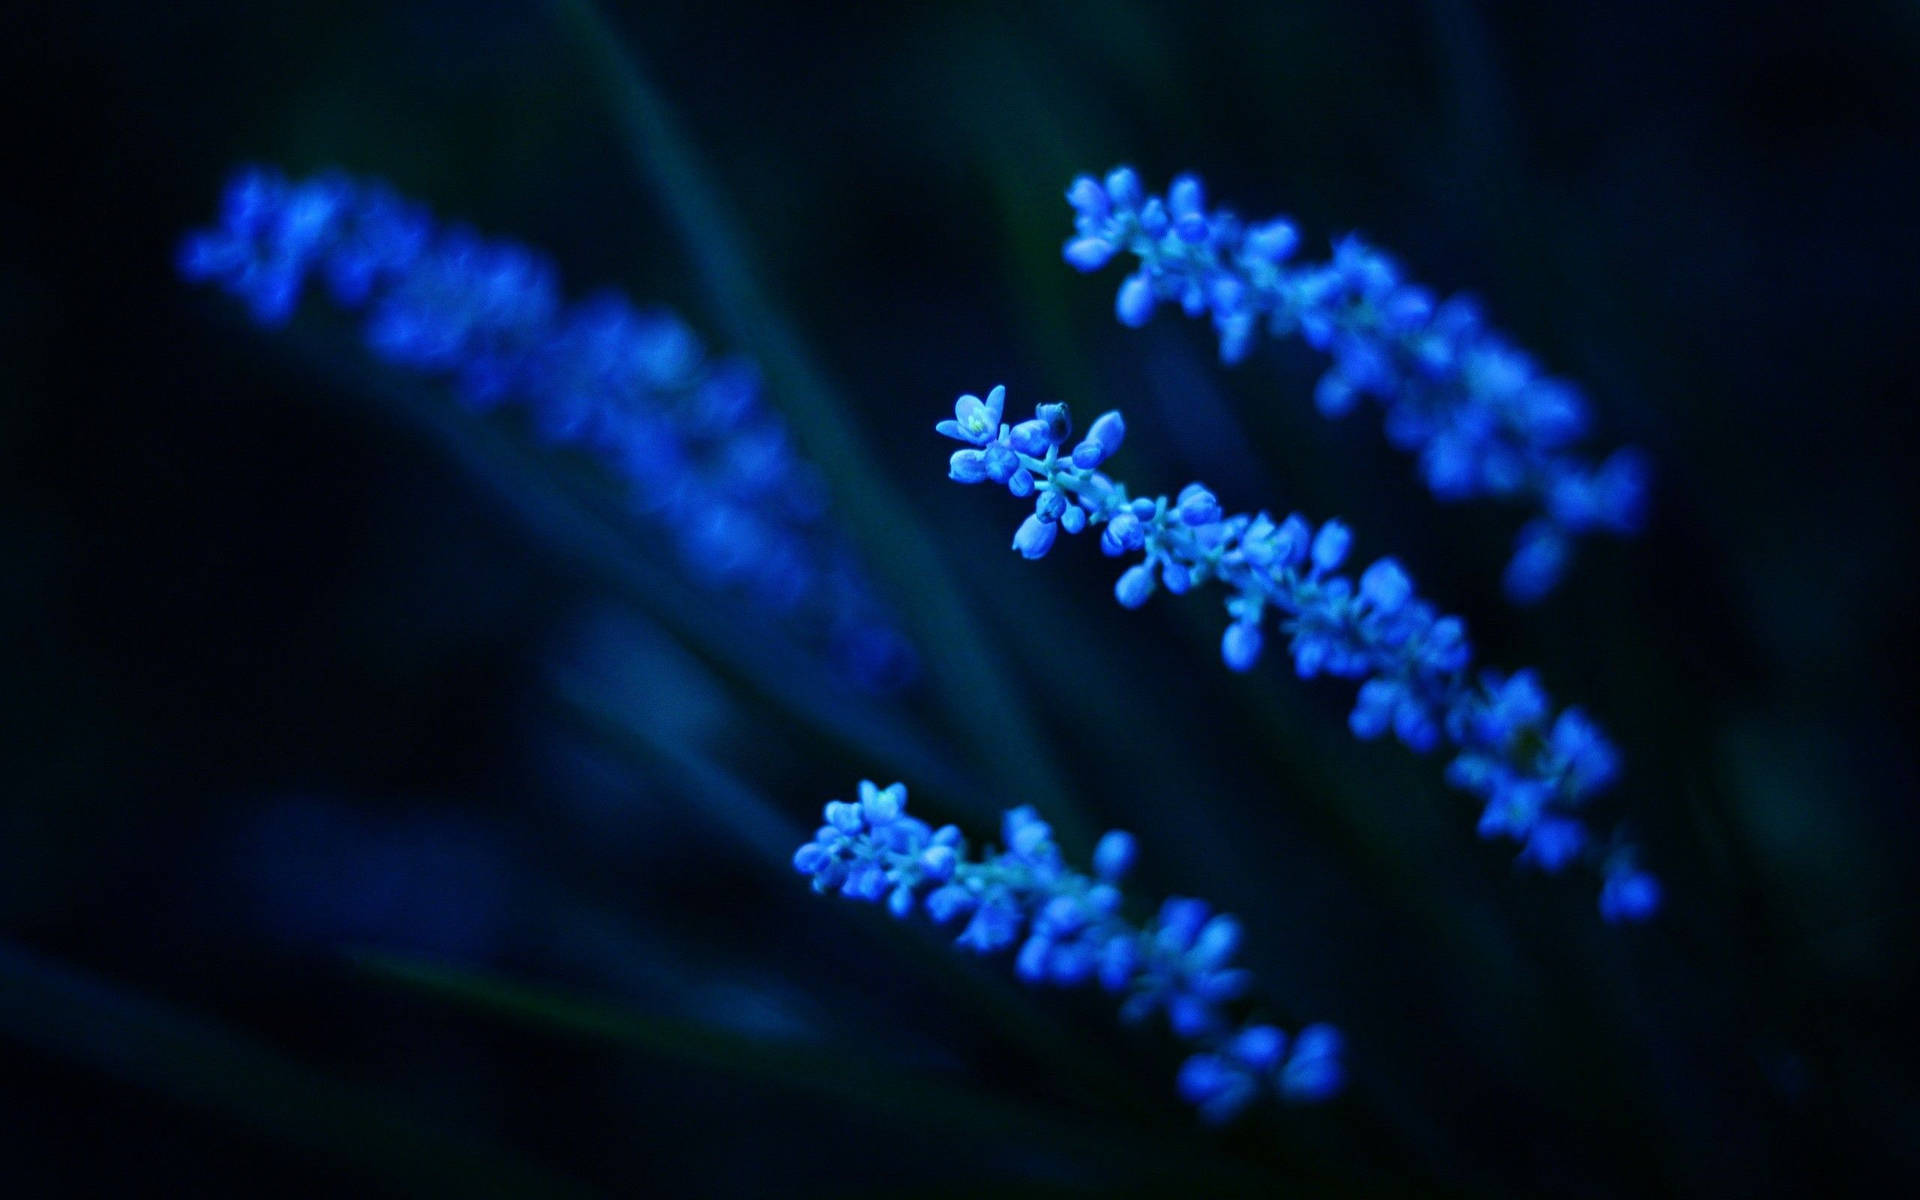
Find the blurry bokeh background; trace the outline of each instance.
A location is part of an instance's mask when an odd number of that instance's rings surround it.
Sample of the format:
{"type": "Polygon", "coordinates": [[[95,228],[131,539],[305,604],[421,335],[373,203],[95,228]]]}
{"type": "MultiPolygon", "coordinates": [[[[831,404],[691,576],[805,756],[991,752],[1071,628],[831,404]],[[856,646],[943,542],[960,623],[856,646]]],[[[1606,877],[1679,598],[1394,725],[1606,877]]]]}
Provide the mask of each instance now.
{"type": "Polygon", "coordinates": [[[1733,1195],[1863,1189],[1920,1169],[1911,1023],[1916,987],[1914,323],[1920,253],[1920,13],[1908,4],[1336,3],[873,4],[826,14],[751,3],[295,2],[12,6],[0,24],[10,160],[0,195],[0,418],[7,793],[0,809],[0,1170],[11,1195],[197,1192],[225,1179],[264,1193],[1183,1194],[1733,1195]],[[442,214],[550,251],[574,295],[609,286],[678,310],[712,347],[758,357],[918,648],[915,681],[878,696],[820,664],[742,601],[694,588],[585,458],[543,445],[512,412],[477,418],[437,387],[376,367],[323,304],[277,335],[172,272],[174,247],[241,161],[382,176],[442,214]],[[1393,552],[1497,665],[1530,665],[1613,734],[1628,764],[1603,811],[1626,820],[1669,887],[1666,915],[1641,930],[1604,927],[1588,880],[1519,872],[1429,760],[1348,736],[1346,686],[1221,668],[1217,592],[1118,609],[1111,562],[1077,538],[1034,565],[1007,551],[1019,504],[949,483],[934,420],[999,381],[1018,411],[1043,398],[1128,414],[1120,474],[1143,490],[1207,479],[1228,506],[1344,516],[1364,557],[1393,552]],[[1513,338],[1589,390],[1602,446],[1640,444],[1657,470],[1650,530],[1587,548],[1554,598],[1516,612],[1497,589],[1517,513],[1433,503],[1368,411],[1336,425],[1312,411],[1313,355],[1279,344],[1222,370],[1208,329],[1167,312],[1136,333],[1111,317],[1117,272],[1082,278],[1060,262],[1069,178],[1126,161],[1157,187],[1187,168],[1242,214],[1292,213],[1315,246],[1357,228],[1441,291],[1472,290],[1513,338]],[[860,776],[908,781],[916,810],[987,837],[1000,807],[1039,803],[1076,856],[1109,824],[1140,835],[1139,895],[1200,894],[1241,915],[1269,1011],[1346,1028],[1355,1079],[1343,1101],[1206,1131],[1172,1095],[1177,1048],[1163,1032],[1118,1029],[1105,996],[1027,992],[925,928],[810,893],[785,856],[860,776]]]}

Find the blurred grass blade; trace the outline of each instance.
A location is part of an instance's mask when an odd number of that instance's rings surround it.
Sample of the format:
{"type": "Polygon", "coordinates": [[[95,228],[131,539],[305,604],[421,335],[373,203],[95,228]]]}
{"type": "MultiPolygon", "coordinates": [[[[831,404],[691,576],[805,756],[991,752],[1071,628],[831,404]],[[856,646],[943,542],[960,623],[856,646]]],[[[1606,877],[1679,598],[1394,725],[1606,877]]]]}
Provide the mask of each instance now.
{"type": "MultiPolygon", "coordinates": [[[[713,316],[725,329],[734,348],[755,357],[771,382],[770,398],[785,411],[796,438],[829,480],[837,501],[836,517],[865,550],[864,558],[906,620],[956,735],[970,746],[992,749],[987,758],[1004,793],[1040,807],[1071,841],[1091,841],[1092,825],[1069,800],[1063,777],[1040,739],[1028,703],[1008,676],[993,643],[966,609],[952,573],[901,497],[868,465],[880,459],[865,445],[835,391],[807,353],[798,332],[763,292],[751,268],[746,239],[667,105],[591,0],[554,0],[562,24],[579,45],[622,127],[631,157],[664,205],[705,286],[713,316]]],[[[928,433],[928,469],[938,469],[941,451],[928,433]]],[[[929,409],[927,426],[941,413],[929,409]]]]}
{"type": "Polygon", "coordinates": [[[219,1115],[280,1141],[362,1170],[411,1193],[480,1196],[588,1196],[593,1192],[501,1149],[434,1128],[398,1106],[280,1055],[265,1045],[0,942],[0,1033],[52,1055],[78,1062],[127,1083],[219,1115]]]}
{"type": "Polygon", "coordinates": [[[667,567],[635,535],[636,518],[622,503],[616,487],[593,470],[571,472],[556,453],[544,450],[461,407],[444,389],[402,386],[361,357],[340,355],[338,340],[294,330],[276,341],[302,368],[372,402],[370,407],[425,432],[459,469],[486,485],[535,538],[647,612],[726,679],[761,697],[841,747],[869,773],[894,775],[961,798],[976,794],[918,728],[886,706],[845,687],[829,686],[820,661],[745,610],[742,601],[698,588],[667,567]],[[743,639],[739,632],[751,624],[755,636],[743,639]]]}
{"type": "Polygon", "coordinates": [[[1121,1130],[895,1070],[843,1045],[798,1045],[627,1011],[441,965],[374,952],[355,957],[362,969],[393,982],[556,1033],[613,1042],[640,1051],[814,1095],[832,1102],[834,1114],[856,1108],[878,1119],[915,1127],[937,1126],[950,1136],[972,1134],[1000,1145],[1011,1135],[1104,1174],[1106,1183],[1143,1172],[1165,1180],[1191,1180],[1200,1194],[1218,1194],[1217,1187],[1277,1186],[1272,1174],[1213,1154],[1204,1139],[1169,1137],[1133,1127],[1121,1130]]]}

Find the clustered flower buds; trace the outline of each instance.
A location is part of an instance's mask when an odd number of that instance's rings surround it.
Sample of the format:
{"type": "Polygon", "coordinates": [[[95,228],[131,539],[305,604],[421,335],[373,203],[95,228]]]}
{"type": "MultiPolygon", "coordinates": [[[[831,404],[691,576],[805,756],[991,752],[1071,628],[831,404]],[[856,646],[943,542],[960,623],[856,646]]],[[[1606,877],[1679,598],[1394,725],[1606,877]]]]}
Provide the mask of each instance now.
{"type": "Polygon", "coordinates": [[[1123,253],[1138,261],[1116,293],[1116,316],[1129,328],[1144,325],[1162,302],[1177,303],[1189,317],[1209,316],[1219,336],[1222,360],[1232,365],[1246,357],[1262,324],[1274,338],[1296,334],[1333,360],[1314,390],[1317,405],[1327,417],[1344,416],[1365,395],[1384,406],[1388,436],[1398,447],[1419,455],[1422,473],[1434,494],[1448,500],[1484,495],[1526,501],[1540,510],[1522,529],[1504,578],[1508,596],[1519,603],[1535,601],[1552,589],[1565,568],[1574,535],[1595,531],[1631,534],[1640,524],[1646,488],[1646,465],[1636,452],[1623,449],[1596,466],[1574,452],[1589,423],[1586,403],[1572,384],[1542,374],[1528,356],[1487,325],[1474,301],[1458,296],[1443,300],[1403,276],[1397,262],[1351,235],[1337,241],[1330,261],[1308,265],[1291,261],[1301,239],[1286,217],[1250,224],[1223,210],[1207,211],[1201,182],[1190,173],[1176,177],[1164,199],[1146,194],[1134,170],[1120,166],[1102,181],[1082,175],[1067,190],[1076,229],[1062,251],[1067,262],[1084,273],[1098,270],[1123,253]]]}
{"type": "MultiPolygon", "coordinates": [[[[1480,835],[1520,842],[1519,860],[1552,872],[1585,860],[1603,875],[1601,911],[1609,922],[1649,918],[1659,905],[1660,885],[1637,865],[1635,851],[1616,837],[1602,845],[1589,835],[1579,810],[1617,775],[1617,753],[1581,709],[1555,711],[1533,673],[1471,672],[1472,652],[1463,622],[1419,598],[1405,569],[1393,558],[1376,559],[1353,579],[1341,572],[1353,543],[1349,529],[1336,519],[1316,527],[1298,512],[1277,521],[1267,513],[1227,515],[1212,490],[1193,482],[1173,497],[1130,498],[1124,485],[1062,450],[1071,426],[1063,405],[1042,405],[1043,417],[990,429],[1004,415],[1005,388],[996,386],[984,401],[966,394],[938,431],[966,442],[983,458],[1002,450],[1012,467],[1003,480],[1016,497],[1034,496],[1034,508],[1016,531],[1013,547],[1030,560],[1047,554],[1062,529],[1071,534],[1102,524],[1100,547],[1108,556],[1141,555],[1116,581],[1115,596],[1124,607],[1139,608],[1160,586],[1176,595],[1216,579],[1228,588],[1229,624],[1222,635],[1221,657],[1232,671],[1251,671],[1265,650],[1264,619],[1269,609],[1279,612],[1295,671],[1302,679],[1326,674],[1360,682],[1348,726],[1362,740],[1391,734],[1418,753],[1449,744],[1454,752],[1445,777],[1481,801],[1480,835]]],[[[1119,413],[1098,417],[1088,436],[1100,439],[1102,464],[1125,427],[1119,413]]],[[[993,476],[954,470],[954,478],[972,484],[993,476]]]]}
{"type": "Polygon", "coordinates": [[[1047,823],[1028,805],[1007,811],[1002,824],[1003,846],[970,858],[965,839],[954,825],[936,829],[906,813],[906,787],[860,781],[857,802],[829,801],[824,824],[793,856],[795,869],[811,877],[815,890],[886,905],[900,919],[923,907],[937,924],[963,924],[956,943],[981,954],[1015,948],[1015,972],[1034,985],[1075,986],[1093,983],[1123,998],[1121,1017],[1132,1024],[1163,1011],[1174,1034],[1195,1047],[1178,1072],[1177,1091],[1209,1120],[1224,1121],[1264,1094],[1300,1101],[1322,1100],[1338,1092],[1344,1081],[1341,1036],[1328,1024],[1309,1025],[1290,1038],[1275,1025],[1230,1017],[1229,1008],[1242,1007],[1252,976],[1231,963],[1241,935],[1238,921],[1195,898],[1169,897],[1152,920],[1139,926],[1124,917],[1121,885],[1136,856],[1134,838],[1120,830],[1106,833],[1094,849],[1092,876],[1066,867],[1047,823]]]}

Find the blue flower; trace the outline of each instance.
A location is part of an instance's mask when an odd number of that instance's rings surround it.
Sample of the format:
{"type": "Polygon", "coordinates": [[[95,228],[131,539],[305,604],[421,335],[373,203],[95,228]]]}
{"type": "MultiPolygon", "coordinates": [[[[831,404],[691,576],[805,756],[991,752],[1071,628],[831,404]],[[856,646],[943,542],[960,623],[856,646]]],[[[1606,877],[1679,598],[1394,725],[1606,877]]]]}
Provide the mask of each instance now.
{"type": "Polygon", "coordinates": [[[1003,848],[972,859],[959,832],[951,826],[935,831],[906,812],[906,787],[897,783],[884,789],[862,780],[856,802],[831,801],[824,808],[825,825],[793,855],[793,866],[819,890],[886,907],[901,918],[922,907],[938,925],[968,918],[955,944],[981,955],[1014,949],[1014,973],[1029,985],[1078,986],[1091,982],[1123,996],[1122,1019],[1132,1022],[1163,1011],[1174,1034],[1194,1047],[1176,1079],[1176,1090],[1210,1122],[1225,1121],[1262,1096],[1300,1100],[1322,1100],[1337,1092],[1343,1079],[1340,1036],[1328,1025],[1310,1025],[1291,1041],[1275,1026],[1236,1020],[1228,1011],[1252,983],[1250,974],[1232,963],[1241,933],[1238,921],[1195,898],[1169,897],[1147,927],[1127,922],[1118,885],[1136,856],[1132,836],[1110,831],[1097,843],[1091,877],[1066,866],[1046,821],[1029,805],[1006,811],[1001,828],[1003,848]]]}
{"type": "Polygon", "coordinates": [[[945,436],[981,447],[991,445],[999,436],[1005,393],[1005,386],[995,386],[984,401],[973,395],[962,395],[955,404],[955,418],[939,422],[935,429],[945,436]]]}
{"type": "Polygon", "coordinates": [[[1163,300],[1176,303],[1190,316],[1211,318],[1225,363],[1244,359],[1259,327],[1281,336],[1295,333],[1332,360],[1313,390],[1316,407],[1329,418],[1343,416],[1368,396],[1382,405],[1391,442],[1419,456],[1422,475],[1435,495],[1449,501],[1483,495],[1532,503],[1542,515],[1524,531],[1505,579],[1509,599],[1528,604],[1546,595],[1564,572],[1572,535],[1595,531],[1632,533],[1642,520],[1647,474],[1642,458],[1623,450],[1596,468],[1577,457],[1576,446],[1590,424],[1586,402],[1572,385],[1542,374],[1532,360],[1487,325],[1474,303],[1458,297],[1445,300],[1406,280],[1395,260],[1352,235],[1336,239],[1328,262],[1292,263],[1300,235],[1285,217],[1247,224],[1225,211],[1208,211],[1203,186],[1191,173],[1175,177],[1164,199],[1147,195],[1134,171],[1122,166],[1101,182],[1079,176],[1067,191],[1075,222],[1063,255],[1078,271],[1094,272],[1123,254],[1138,262],[1116,291],[1115,316],[1127,327],[1143,326],[1163,300]]]}
{"type": "MultiPolygon", "coordinates": [[[[912,651],[853,564],[850,549],[826,517],[823,486],[810,464],[797,456],[782,421],[762,402],[757,373],[738,361],[709,359],[694,333],[669,312],[639,312],[615,294],[565,304],[551,261],[523,245],[437,225],[426,211],[382,185],[331,172],[297,184],[270,168],[244,168],[228,184],[217,223],[184,238],[176,261],[184,278],[212,283],[243,301],[259,322],[278,326],[291,318],[310,278],[320,277],[339,306],[365,312],[365,344],[384,361],[452,383],[460,400],[477,409],[523,403],[542,437],[591,450],[632,488],[635,507],[654,516],[688,576],[702,585],[739,589],[821,646],[855,681],[882,691],[912,674],[912,651]]],[[[955,456],[949,467],[957,480],[1011,482],[1020,466],[1012,450],[995,444],[1002,391],[956,407],[955,431],[977,457],[955,456]]]]}
{"type": "MultiPolygon", "coordinates": [[[[1406,570],[1394,558],[1378,558],[1353,579],[1340,573],[1352,547],[1352,531],[1335,519],[1316,527],[1297,512],[1276,523],[1267,513],[1226,515],[1211,489],[1191,482],[1176,497],[1132,498],[1121,483],[1055,451],[1068,420],[1061,406],[1046,406],[1046,415],[1014,425],[1013,450],[1041,496],[1015,536],[1014,547],[1031,559],[1048,553],[1062,528],[1071,533],[1102,523],[1101,548],[1108,556],[1143,555],[1118,576],[1114,596],[1127,609],[1142,606],[1160,585],[1175,594],[1217,579],[1229,592],[1220,656],[1231,671],[1250,671],[1263,653],[1265,614],[1276,609],[1299,677],[1330,675],[1359,683],[1347,723],[1356,737],[1372,740],[1389,732],[1415,752],[1426,753],[1448,741],[1456,751],[1445,778],[1480,801],[1479,834],[1519,842],[1519,860],[1550,872],[1598,859],[1580,810],[1619,774],[1619,754],[1581,709],[1555,711],[1533,672],[1471,674],[1472,650],[1463,622],[1420,598],[1406,570]],[[1064,513],[1085,514],[1070,524],[1064,513]]],[[[1335,265],[1352,286],[1415,310],[1420,306],[1397,290],[1391,267],[1358,243],[1344,243],[1335,265]]],[[[1184,1020],[1200,1018],[1189,996],[1166,1001],[1184,1020]]],[[[1543,406],[1569,403],[1551,393],[1543,406]]]]}
{"type": "Polygon", "coordinates": [[[1600,896],[1599,907],[1604,919],[1611,923],[1634,923],[1647,920],[1658,911],[1662,900],[1662,888],[1655,878],[1626,862],[1609,869],[1600,896]]]}

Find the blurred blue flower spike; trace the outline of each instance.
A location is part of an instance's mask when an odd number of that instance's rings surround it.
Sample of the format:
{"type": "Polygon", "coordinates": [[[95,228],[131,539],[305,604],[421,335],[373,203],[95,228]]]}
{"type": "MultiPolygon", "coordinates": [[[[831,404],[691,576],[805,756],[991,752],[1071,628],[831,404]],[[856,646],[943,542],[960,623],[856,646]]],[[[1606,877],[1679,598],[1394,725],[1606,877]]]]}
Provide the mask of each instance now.
{"type": "Polygon", "coordinates": [[[906,812],[906,788],[898,782],[884,789],[862,780],[857,802],[831,801],[824,808],[825,823],[792,860],[818,891],[884,904],[895,917],[905,918],[921,907],[940,925],[963,924],[956,943],[980,954],[1015,949],[1015,974],[1031,985],[1079,986],[1091,983],[1123,997],[1121,1017],[1131,1024],[1163,1011],[1173,1032],[1192,1048],[1177,1076],[1177,1092],[1211,1122],[1225,1122],[1261,1096],[1313,1102],[1336,1094],[1343,1084],[1340,1035],[1328,1025],[1309,1025],[1290,1040],[1277,1027],[1233,1017],[1252,981],[1247,971],[1230,965],[1239,939],[1239,922],[1197,899],[1170,897],[1146,925],[1132,924],[1123,914],[1122,882],[1135,856],[1134,839],[1121,831],[1108,832],[1096,846],[1092,876],[1065,866],[1048,824],[1029,806],[1004,813],[1001,845],[973,857],[961,832],[951,824],[936,830],[906,812]]]}
{"type": "Polygon", "coordinates": [[[1588,532],[1633,533],[1642,521],[1648,484],[1646,463],[1636,450],[1621,450],[1596,465],[1575,450],[1589,423],[1586,402],[1572,384],[1541,374],[1531,358],[1486,324],[1475,302],[1460,296],[1444,299],[1406,279],[1396,261],[1351,235],[1337,241],[1329,262],[1296,263],[1299,233],[1286,217],[1247,224],[1226,210],[1207,211],[1201,182],[1191,174],[1176,177],[1165,198],[1147,195],[1133,169],[1120,166],[1101,181],[1082,175],[1067,190],[1076,229],[1062,250],[1067,263],[1084,272],[1096,271],[1123,254],[1137,261],[1116,292],[1116,318],[1129,327],[1143,326],[1161,303],[1176,303],[1189,317],[1209,316],[1218,334],[1222,361],[1236,364],[1248,354],[1260,327],[1276,338],[1297,334],[1333,360],[1315,388],[1316,405],[1326,417],[1343,417],[1364,395],[1384,406],[1388,438],[1401,449],[1418,455],[1426,484],[1443,501],[1488,496],[1521,501],[1540,511],[1522,530],[1503,583],[1515,603],[1534,603],[1554,588],[1568,563],[1572,538],[1588,532]]]}
{"type": "Polygon", "coordinates": [[[269,168],[246,167],[227,186],[218,223],[186,237],[176,262],[186,279],[213,283],[243,301],[258,322],[273,327],[290,321],[310,278],[318,276],[337,306],[364,312],[366,345],[388,363],[452,382],[461,401],[478,410],[519,402],[541,436],[590,450],[630,485],[635,504],[666,533],[684,574],[702,586],[737,591],[823,641],[844,673],[874,691],[894,688],[913,672],[913,653],[854,562],[850,548],[825,516],[825,488],[812,465],[796,454],[782,420],[762,401],[757,373],[743,360],[710,360],[694,333],[670,311],[637,309],[612,292],[569,305],[562,297],[555,267],[535,250],[458,226],[440,227],[426,210],[378,183],[331,172],[298,183],[269,168]]]}

